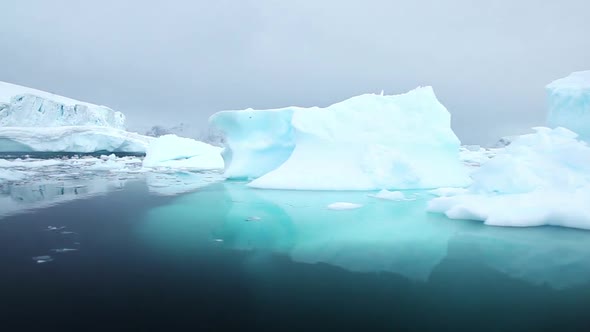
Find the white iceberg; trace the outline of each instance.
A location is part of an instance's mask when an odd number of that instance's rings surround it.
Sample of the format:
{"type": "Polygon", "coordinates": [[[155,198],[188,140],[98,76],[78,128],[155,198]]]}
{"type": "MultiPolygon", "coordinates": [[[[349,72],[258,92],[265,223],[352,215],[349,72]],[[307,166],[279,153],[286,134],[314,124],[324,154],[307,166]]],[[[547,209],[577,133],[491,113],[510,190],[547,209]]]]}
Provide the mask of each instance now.
{"type": "Polygon", "coordinates": [[[222,148],[210,145],[193,139],[181,137],[174,135],[164,135],[152,141],[147,150],[146,156],[143,162],[143,166],[149,168],[161,167],[168,168],[179,168],[195,170],[206,170],[223,169],[224,163],[221,154],[222,148]]]}
{"type": "Polygon", "coordinates": [[[148,145],[153,138],[113,128],[94,126],[64,126],[60,127],[0,127],[0,152],[73,152],[77,153],[110,152],[141,153],[145,153],[148,145]]]}
{"type": "Polygon", "coordinates": [[[250,183],[250,187],[274,189],[325,190],[356,190],[433,188],[445,186],[464,186],[470,184],[466,170],[459,160],[459,140],[450,127],[450,114],[438,100],[431,87],[423,87],[401,95],[388,96],[369,94],[361,95],[327,107],[306,109],[293,107],[263,111],[229,111],[217,113],[211,117],[210,122],[225,133],[227,146],[224,155],[227,177],[258,178],[250,183]]]}
{"type": "Polygon", "coordinates": [[[46,92],[4,82],[0,82],[0,152],[63,152],[90,153],[102,151],[109,152],[122,152],[145,153],[147,146],[152,138],[125,131],[125,116],[121,113],[106,107],[75,100],[46,92]]]}
{"type": "Polygon", "coordinates": [[[480,220],[489,225],[506,226],[528,226],[551,225],[590,229],[590,153],[590,147],[585,143],[577,139],[576,133],[564,128],[535,128],[536,133],[520,136],[496,156],[472,174],[474,182],[467,192],[459,192],[454,196],[436,198],[429,202],[428,211],[443,213],[449,218],[460,219],[480,220]]]}
{"type": "Polygon", "coordinates": [[[555,81],[547,85],[549,108],[548,125],[552,127],[565,127],[579,134],[581,139],[590,140],[590,71],[575,72],[564,78],[555,81]]]}
{"type": "Polygon", "coordinates": [[[371,197],[387,200],[397,201],[406,199],[405,194],[400,191],[389,191],[385,189],[382,190],[378,192],[379,193],[368,195],[371,197]]]}
{"type": "Polygon", "coordinates": [[[46,127],[69,126],[100,126],[125,130],[125,116],[120,112],[115,111],[105,106],[101,106],[79,101],[42,91],[0,81],[0,127],[46,127]]]}

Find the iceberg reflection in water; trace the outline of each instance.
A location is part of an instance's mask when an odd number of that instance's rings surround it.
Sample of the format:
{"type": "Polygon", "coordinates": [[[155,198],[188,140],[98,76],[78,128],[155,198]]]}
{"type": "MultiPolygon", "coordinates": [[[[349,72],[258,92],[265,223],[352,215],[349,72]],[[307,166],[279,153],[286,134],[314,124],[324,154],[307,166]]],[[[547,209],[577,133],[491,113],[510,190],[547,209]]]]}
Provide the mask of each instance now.
{"type": "Polygon", "coordinates": [[[126,179],[116,179],[72,180],[73,179],[59,181],[51,180],[45,181],[41,183],[25,183],[11,184],[0,186],[0,218],[15,214],[28,212],[33,209],[44,208],[74,200],[88,198],[98,195],[105,194],[111,191],[118,190],[124,187],[126,179]]]}
{"type": "MultiPolygon", "coordinates": [[[[288,255],[293,261],[305,263],[323,263],[362,273],[389,272],[402,275],[415,281],[428,281],[434,269],[444,261],[451,260],[481,264],[514,278],[538,285],[546,284],[556,288],[564,288],[590,282],[590,248],[586,244],[590,232],[552,227],[528,228],[500,228],[459,220],[449,220],[440,215],[424,212],[427,201],[433,197],[425,191],[405,191],[403,195],[414,200],[393,201],[382,200],[369,196],[375,192],[318,192],[263,190],[252,189],[239,182],[220,182],[202,188],[196,192],[179,197],[169,204],[152,209],[146,215],[138,232],[149,245],[180,254],[199,251],[206,255],[207,249],[220,248],[252,252],[259,258],[271,254],[288,255]],[[339,211],[327,209],[328,204],[339,201],[363,204],[360,209],[339,211]]],[[[262,260],[253,260],[253,264],[262,264],[262,260]]]]}

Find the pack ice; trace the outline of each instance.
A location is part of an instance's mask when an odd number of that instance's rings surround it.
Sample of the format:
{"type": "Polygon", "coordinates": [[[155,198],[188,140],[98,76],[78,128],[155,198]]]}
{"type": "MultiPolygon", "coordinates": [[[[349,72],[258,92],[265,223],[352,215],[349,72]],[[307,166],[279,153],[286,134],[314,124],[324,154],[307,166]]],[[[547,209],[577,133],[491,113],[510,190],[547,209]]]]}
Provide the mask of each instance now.
{"type": "Polygon", "coordinates": [[[431,87],[421,87],[404,94],[391,96],[370,94],[361,95],[324,108],[317,107],[307,108],[291,107],[269,110],[224,111],[214,114],[210,119],[210,123],[226,134],[226,148],[223,155],[228,178],[255,178],[249,185],[257,188],[315,190],[361,190],[384,189],[410,189],[468,185],[470,180],[459,158],[460,141],[451,129],[450,114],[437,99],[431,87]]]}
{"type": "Polygon", "coordinates": [[[575,72],[564,78],[559,79],[547,85],[549,107],[548,124],[551,128],[560,126],[567,128],[579,134],[581,139],[590,140],[590,71],[575,72]]]}
{"type": "Polygon", "coordinates": [[[506,226],[530,226],[551,225],[590,229],[590,148],[585,142],[578,139],[577,134],[565,128],[560,127],[553,129],[541,127],[535,129],[535,133],[520,136],[502,151],[472,174],[473,184],[465,191],[459,191],[453,196],[435,198],[429,202],[428,211],[443,213],[449,218],[458,219],[480,220],[489,225],[506,226]]]}
{"type": "Polygon", "coordinates": [[[151,139],[141,135],[125,132],[125,116],[121,113],[104,106],[100,106],[75,100],[46,92],[4,82],[0,82],[0,152],[75,152],[84,153],[101,151],[118,152],[144,152],[151,139]]]}

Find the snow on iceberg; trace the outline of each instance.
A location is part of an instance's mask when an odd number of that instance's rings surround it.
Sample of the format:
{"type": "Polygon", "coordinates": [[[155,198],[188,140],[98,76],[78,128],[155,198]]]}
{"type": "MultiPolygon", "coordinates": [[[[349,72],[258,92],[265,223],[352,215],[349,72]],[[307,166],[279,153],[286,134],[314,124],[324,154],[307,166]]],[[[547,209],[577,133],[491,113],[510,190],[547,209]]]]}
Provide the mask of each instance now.
{"type": "Polygon", "coordinates": [[[147,150],[146,156],[143,162],[143,166],[149,168],[161,167],[170,168],[181,168],[197,170],[202,170],[223,169],[224,163],[221,154],[222,148],[188,138],[179,137],[175,135],[164,135],[152,141],[147,150]]]}
{"type": "Polygon", "coordinates": [[[590,140],[590,71],[575,72],[564,78],[555,81],[547,85],[548,98],[550,111],[548,118],[548,125],[552,127],[557,127],[559,126],[567,128],[579,134],[581,139],[590,140]]]}
{"type": "Polygon", "coordinates": [[[314,107],[310,109],[292,107],[281,109],[261,111],[250,110],[220,112],[211,117],[210,122],[226,134],[227,148],[224,155],[227,177],[258,178],[250,183],[251,187],[272,189],[337,190],[411,189],[469,185],[469,179],[465,169],[459,160],[459,150],[460,142],[450,127],[450,115],[446,109],[437,99],[431,87],[424,87],[399,95],[388,96],[369,94],[358,96],[324,108],[314,107]]]}
{"type": "Polygon", "coordinates": [[[65,152],[88,153],[103,151],[114,152],[145,153],[148,145],[153,138],[130,132],[114,128],[95,126],[63,126],[61,127],[0,127],[0,152],[65,152]]]}
{"type": "Polygon", "coordinates": [[[588,204],[590,200],[590,147],[585,143],[578,140],[576,133],[564,128],[535,128],[535,133],[521,136],[472,174],[473,183],[467,192],[459,193],[455,196],[435,198],[429,202],[428,211],[443,213],[449,218],[458,219],[480,220],[489,225],[506,226],[528,226],[551,225],[590,229],[590,208],[588,204]]]}
{"type": "Polygon", "coordinates": [[[0,127],[46,127],[69,126],[95,126],[108,127],[125,130],[125,117],[121,112],[117,112],[109,108],[79,101],[42,91],[8,83],[0,82],[0,127]]]}

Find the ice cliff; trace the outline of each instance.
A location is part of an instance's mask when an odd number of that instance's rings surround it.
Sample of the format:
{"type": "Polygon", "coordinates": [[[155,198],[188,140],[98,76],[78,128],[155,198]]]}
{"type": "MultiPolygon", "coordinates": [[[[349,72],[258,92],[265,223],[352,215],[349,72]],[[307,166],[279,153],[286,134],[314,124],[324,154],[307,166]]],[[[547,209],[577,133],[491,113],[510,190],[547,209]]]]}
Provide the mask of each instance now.
{"type": "Polygon", "coordinates": [[[590,71],[575,72],[564,78],[559,79],[547,85],[549,107],[548,124],[551,127],[565,127],[579,134],[581,139],[590,140],[590,71]]]}
{"type": "Polygon", "coordinates": [[[49,93],[4,82],[0,82],[0,127],[12,126],[19,127],[45,127],[68,126],[100,126],[125,130],[125,116],[121,113],[104,106],[100,106],[71,99],[49,93]]]}
{"type": "Polygon", "coordinates": [[[101,151],[108,152],[145,152],[151,138],[141,135],[125,131],[125,116],[121,113],[104,106],[100,106],[75,100],[46,92],[4,82],[0,82],[0,152],[68,152],[89,153],[101,151]]]}

